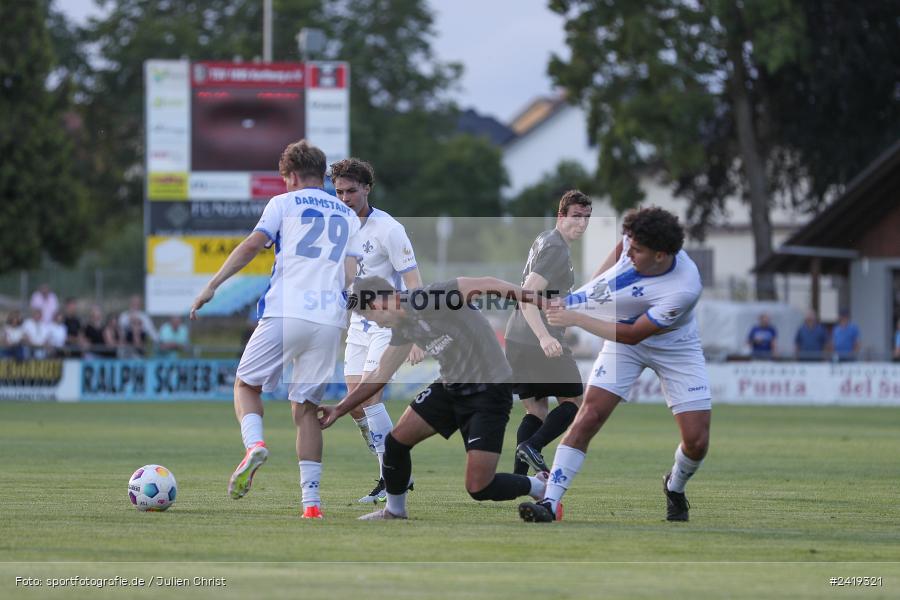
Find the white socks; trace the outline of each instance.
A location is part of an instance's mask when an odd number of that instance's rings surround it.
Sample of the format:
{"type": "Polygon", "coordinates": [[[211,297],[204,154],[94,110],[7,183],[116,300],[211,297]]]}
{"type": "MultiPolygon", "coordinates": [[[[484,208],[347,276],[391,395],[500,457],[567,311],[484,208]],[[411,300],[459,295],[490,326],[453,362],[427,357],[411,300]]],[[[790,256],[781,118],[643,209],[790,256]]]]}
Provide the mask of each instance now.
{"type": "Polygon", "coordinates": [[[533,476],[527,476],[531,484],[531,490],[529,491],[529,495],[536,500],[540,500],[543,498],[546,488],[547,479],[543,479],[533,476]]]}
{"type": "Polygon", "coordinates": [[[364,416],[354,420],[359,429],[362,436],[365,441],[370,452],[375,453],[375,449],[372,444],[369,426],[367,417],[364,414],[364,416]]]}
{"type": "Polygon", "coordinates": [[[406,517],[407,513],[406,503],[407,497],[407,492],[402,493],[404,494],[394,495],[387,492],[386,499],[386,510],[395,516],[406,517]]]}
{"type": "Polygon", "coordinates": [[[675,453],[675,462],[672,468],[670,478],[667,486],[669,491],[683,493],[687,482],[699,468],[702,463],[702,459],[698,461],[691,459],[684,454],[682,450],[681,444],[679,444],[675,453]]]}
{"type": "Polygon", "coordinates": [[[363,409],[367,420],[369,433],[370,445],[370,449],[373,447],[379,462],[379,474],[385,447],[385,441],[387,436],[391,431],[393,427],[392,421],[382,402],[363,409]]]}
{"type": "Polygon", "coordinates": [[[577,449],[563,445],[558,445],[544,495],[544,500],[550,501],[552,512],[556,512],[558,504],[582,466],[585,458],[585,453],[577,449]]]}
{"type": "Polygon", "coordinates": [[[250,448],[257,443],[263,441],[263,433],[262,416],[254,413],[247,413],[241,420],[241,432],[242,438],[245,448],[250,448]]]}
{"type": "Polygon", "coordinates": [[[315,505],[321,505],[321,500],[319,493],[319,486],[322,466],[321,462],[304,460],[299,461],[300,483],[302,498],[302,503],[304,508],[315,505]]]}

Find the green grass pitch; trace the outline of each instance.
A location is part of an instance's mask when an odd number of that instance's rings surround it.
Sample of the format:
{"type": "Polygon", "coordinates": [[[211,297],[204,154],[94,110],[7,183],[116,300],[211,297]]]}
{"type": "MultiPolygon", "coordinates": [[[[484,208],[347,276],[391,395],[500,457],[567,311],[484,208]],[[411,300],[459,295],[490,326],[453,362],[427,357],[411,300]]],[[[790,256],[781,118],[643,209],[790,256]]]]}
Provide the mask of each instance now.
{"type": "MultiPolygon", "coordinates": [[[[714,409],[710,456],[687,489],[692,506],[690,523],[666,523],[661,481],[677,445],[677,429],[666,407],[655,405],[621,406],[592,444],[585,466],[566,498],[565,522],[541,525],[520,523],[515,502],[475,503],[463,489],[464,452],[459,437],[429,439],[412,451],[416,490],[409,495],[409,522],[357,522],[366,509],[355,501],[373,486],[376,465],[348,416],[326,432],[322,491],[326,521],[300,520],[294,433],[287,403],[268,403],[264,426],[271,455],[246,498],[234,502],[224,493],[229,473],[244,454],[231,406],[224,403],[40,404],[2,402],[0,406],[0,442],[3,448],[0,508],[0,597],[169,597],[360,598],[481,598],[708,597],[875,598],[900,596],[900,414],[897,408],[719,406],[714,409]],[[179,484],[177,503],[166,513],[138,513],[127,500],[126,481],[137,466],[159,462],[172,470],[179,484]],[[146,588],[92,587],[76,583],[51,591],[48,578],[144,578],[146,588]],[[882,577],[880,587],[831,586],[830,577],[882,577]],[[227,587],[197,584],[193,577],[226,578],[227,587]],[[26,586],[15,577],[36,577],[42,586],[26,586]]],[[[522,410],[516,405],[508,431],[500,470],[509,470],[516,426],[522,410]]],[[[402,401],[387,403],[395,420],[406,406],[402,401]]]]}

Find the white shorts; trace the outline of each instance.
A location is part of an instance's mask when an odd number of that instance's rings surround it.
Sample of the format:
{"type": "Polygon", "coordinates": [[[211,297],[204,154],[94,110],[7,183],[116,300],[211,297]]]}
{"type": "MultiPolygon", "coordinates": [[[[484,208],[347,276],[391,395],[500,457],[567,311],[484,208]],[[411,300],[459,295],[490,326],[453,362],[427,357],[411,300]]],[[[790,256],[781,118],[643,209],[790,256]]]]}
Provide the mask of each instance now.
{"type": "Polygon", "coordinates": [[[643,344],[629,345],[606,341],[593,366],[587,385],[602,388],[627,401],[631,388],[645,367],[652,369],[660,379],[661,388],[667,404],[673,414],[690,411],[711,410],[711,392],[701,345],[698,338],[696,342],[669,346],[648,346],[643,344]]]}
{"type": "Polygon", "coordinates": [[[361,376],[365,373],[375,371],[379,365],[381,357],[388,346],[393,332],[388,328],[374,328],[369,331],[364,331],[360,328],[351,325],[346,342],[344,372],[344,376],[361,376]]]}
{"type": "Polygon", "coordinates": [[[263,391],[270,392],[275,390],[282,381],[289,384],[288,399],[300,403],[308,401],[319,405],[326,387],[332,376],[337,358],[342,328],[331,325],[325,325],[295,318],[266,317],[260,320],[243,353],[236,374],[237,378],[250,385],[262,387],[263,391]]]}

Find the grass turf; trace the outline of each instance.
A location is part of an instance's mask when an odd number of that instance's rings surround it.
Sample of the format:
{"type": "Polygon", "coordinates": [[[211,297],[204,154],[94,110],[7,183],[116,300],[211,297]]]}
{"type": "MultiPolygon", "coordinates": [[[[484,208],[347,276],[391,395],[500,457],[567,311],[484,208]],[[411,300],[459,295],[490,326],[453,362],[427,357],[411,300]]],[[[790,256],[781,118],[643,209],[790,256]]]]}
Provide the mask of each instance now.
{"type": "MultiPolygon", "coordinates": [[[[265,426],[271,455],[246,498],[235,502],[224,494],[228,476],[243,454],[231,407],[222,403],[68,404],[0,403],[0,438],[4,447],[0,510],[0,596],[43,597],[50,588],[15,586],[15,577],[117,576],[152,577],[227,577],[228,587],[171,584],[164,591],[196,597],[223,597],[265,590],[264,597],[316,597],[356,597],[373,588],[397,598],[650,597],[755,597],[766,596],[819,597],[830,592],[888,598],[900,590],[900,508],[897,503],[900,470],[900,410],[888,408],[801,407],[715,407],[710,456],[687,490],[692,506],[690,523],[666,523],[661,481],[677,443],[677,429],[664,406],[622,406],[594,441],[583,469],[566,498],[566,521],[542,525],[520,523],[514,503],[475,503],[463,490],[464,452],[459,438],[426,440],[412,452],[416,489],[409,497],[409,522],[367,523],[355,519],[366,510],[355,501],[374,484],[376,464],[347,416],[327,432],[322,489],[326,521],[301,521],[293,429],[286,402],[268,404],[265,426]],[[178,501],[167,513],[137,513],[127,500],[126,482],[137,466],[160,463],[171,469],[179,482],[178,501]],[[882,576],[882,587],[831,589],[831,577],[882,576]]],[[[66,597],[121,594],[121,588],[77,586],[65,588],[66,597]]],[[[501,470],[509,470],[519,407],[509,425],[501,470]]],[[[396,420],[406,404],[395,401],[388,406],[396,420]]]]}

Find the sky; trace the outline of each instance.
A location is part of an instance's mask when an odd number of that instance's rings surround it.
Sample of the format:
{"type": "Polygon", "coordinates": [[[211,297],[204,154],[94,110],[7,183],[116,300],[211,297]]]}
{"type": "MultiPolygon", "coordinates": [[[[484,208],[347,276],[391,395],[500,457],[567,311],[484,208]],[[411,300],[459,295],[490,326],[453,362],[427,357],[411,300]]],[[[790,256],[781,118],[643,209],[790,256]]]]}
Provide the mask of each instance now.
{"type": "Polygon", "coordinates": [[[435,12],[437,36],[433,47],[441,60],[461,62],[464,66],[461,92],[456,94],[457,101],[465,108],[474,107],[478,112],[496,117],[503,122],[507,122],[536,97],[553,93],[551,79],[546,75],[547,65],[553,52],[566,59],[569,55],[564,39],[563,19],[548,9],[546,0],[429,0],[435,12]]]}
{"type": "MultiPolygon", "coordinates": [[[[436,37],[433,41],[433,47],[439,60],[463,63],[464,69],[460,88],[451,95],[464,108],[473,108],[480,113],[492,116],[506,124],[535,97],[553,93],[553,86],[545,71],[552,53],[568,58],[568,51],[564,42],[563,19],[546,8],[547,0],[428,0],[435,14],[436,37]]],[[[82,23],[88,16],[101,14],[92,0],[57,0],[57,5],[71,19],[82,23]]]]}

